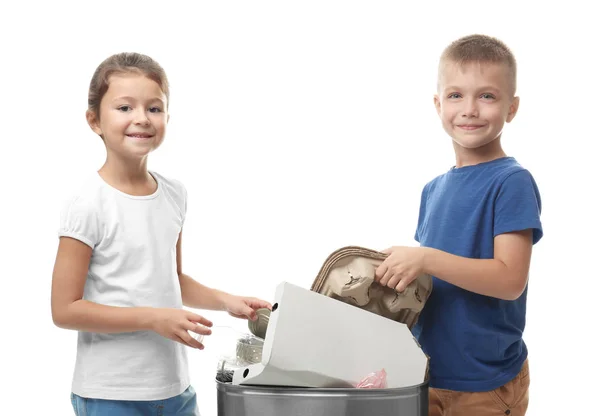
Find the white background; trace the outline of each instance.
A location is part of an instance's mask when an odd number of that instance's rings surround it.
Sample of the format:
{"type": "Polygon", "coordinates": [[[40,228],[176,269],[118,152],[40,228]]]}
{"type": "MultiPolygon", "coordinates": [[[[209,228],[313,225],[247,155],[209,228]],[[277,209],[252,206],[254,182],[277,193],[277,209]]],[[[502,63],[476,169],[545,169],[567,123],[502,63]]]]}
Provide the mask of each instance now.
{"type": "MultiPolygon", "coordinates": [[[[111,53],[136,50],[156,58],[166,70],[172,87],[170,123],[165,144],[150,156],[150,168],[185,181],[190,199],[183,247],[184,271],[207,285],[228,291],[271,299],[277,284],[283,279],[308,288],[329,253],[348,244],[378,249],[413,243],[421,186],[454,164],[450,140],[443,132],[433,106],[437,59],[442,49],[457,36],[483,32],[504,39],[516,54],[519,66],[520,111],[503,136],[505,150],[533,172],[542,193],[544,238],[535,248],[531,266],[526,341],[530,351],[531,384],[530,415],[585,414],[595,411],[598,384],[597,337],[598,273],[597,264],[598,207],[593,203],[598,186],[598,27],[595,13],[582,2],[552,3],[459,1],[445,3],[378,1],[288,1],[146,2],[11,2],[0,10],[1,60],[1,243],[3,413],[71,415],[69,396],[77,333],[53,327],[50,311],[51,274],[58,241],[57,233],[60,206],[81,178],[100,167],[105,157],[102,141],[87,127],[85,116],[88,83],[96,66],[111,53]]],[[[216,415],[215,369],[218,355],[226,343],[214,335],[203,352],[190,350],[192,376],[203,416],[216,415]]],[[[231,325],[243,331],[246,324],[220,313],[205,313],[218,325],[231,325]]]]}

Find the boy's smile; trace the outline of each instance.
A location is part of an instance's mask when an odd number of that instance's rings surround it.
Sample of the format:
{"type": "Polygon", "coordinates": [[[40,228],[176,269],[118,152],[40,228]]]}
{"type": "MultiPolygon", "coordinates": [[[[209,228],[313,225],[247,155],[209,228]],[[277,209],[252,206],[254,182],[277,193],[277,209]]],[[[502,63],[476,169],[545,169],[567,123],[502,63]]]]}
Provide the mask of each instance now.
{"type": "Polygon", "coordinates": [[[447,62],[444,66],[440,75],[439,94],[434,97],[434,102],[445,131],[452,137],[458,155],[472,153],[476,148],[480,153],[485,147],[496,148],[501,152],[498,141],[501,135],[505,122],[509,122],[514,118],[518,105],[518,98],[513,96],[508,73],[508,68],[504,64],[486,63],[467,63],[462,65],[452,62],[447,62]]]}
{"type": "Polygon", "coordinates": [[[458,127],[464,130],[470,131],[478,129],[484,126],[483,124],[479,125],[475,124],[459,124],[458,127]]]}

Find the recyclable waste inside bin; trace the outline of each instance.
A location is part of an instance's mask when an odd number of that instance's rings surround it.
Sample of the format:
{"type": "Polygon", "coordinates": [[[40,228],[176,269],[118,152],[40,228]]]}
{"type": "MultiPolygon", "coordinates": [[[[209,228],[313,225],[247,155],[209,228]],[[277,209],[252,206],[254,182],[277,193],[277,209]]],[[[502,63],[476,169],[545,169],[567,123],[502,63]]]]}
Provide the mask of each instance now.
{"type": "Polygon", "coordinates": [[[264,337],[260,362],[244,363],[233,368],[231,382],[217,380],[219,415],[265,416],[287,414],[300,416],[317,414],[344,415],[352,414],[349,408],[379,415],[427,415],[428,359],[410,332],[431,292],[431,276],[420,275],[402,294],[374,283],[375,268],[386,258],[385,254],[359,247],[345,247],[333,253],[327,258],[309,290],[284,281],[276,288],[272,312],[263,315],[263,320],[249,325],[251,331],[264,337]],[[387,374],[387,389],[355,389],[356,384],[367,375],[383,368],[387,374]]]}

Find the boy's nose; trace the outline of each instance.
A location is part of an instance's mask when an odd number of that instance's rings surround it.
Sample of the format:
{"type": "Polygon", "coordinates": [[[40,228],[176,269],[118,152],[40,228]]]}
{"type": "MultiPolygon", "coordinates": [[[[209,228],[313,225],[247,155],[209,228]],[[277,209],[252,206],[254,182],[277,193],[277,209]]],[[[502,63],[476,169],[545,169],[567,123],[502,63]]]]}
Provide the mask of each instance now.
{"type": "Polygon", "coordinates": [[[465,105],[462,112],[462,116],[464,117],[473,118],[477,118],[478,116],[478,109],[475,100],[465,100],[465,105]]]}

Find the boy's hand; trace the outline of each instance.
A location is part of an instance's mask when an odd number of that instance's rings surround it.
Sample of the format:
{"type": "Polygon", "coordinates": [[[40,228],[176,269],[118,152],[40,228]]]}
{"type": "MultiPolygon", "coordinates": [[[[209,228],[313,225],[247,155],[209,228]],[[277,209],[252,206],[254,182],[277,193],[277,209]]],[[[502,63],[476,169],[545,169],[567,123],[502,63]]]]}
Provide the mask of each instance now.
{"type": "Polygon", "coordinates": [[[201,316],[192,312],[182,309],[158,308],[153,311],[153,315],[151,319],[151,328],[160,335],[167,338],[193,348],[204,349],[204,345],[195,339],[187,332],[190,331],[204,335],[210,335],[212,331],[208,328],[213,325],[212,322],[201,316]]]}
{"type": "Polygon", "coordinates": [[[381,252],[389,255],[376,270],[375,275],[375,280],[384,286],[394,289],[398,292],[403,292],[409,284],[417,278],[424,270],[424,250],[420,247],[409,247],[396,246],[387,249],[381,252]]]}
{"type": "Polygon", "coordinates": [[[231,316],[242,319],[249,319],[253,321],[257,319],[256,311],[257,309],[266,308],[270,310],[272,307],[270,303],[253,297],[244,297],[232,295],[228,295],[224,301],[224,308],[231,316]]]}

